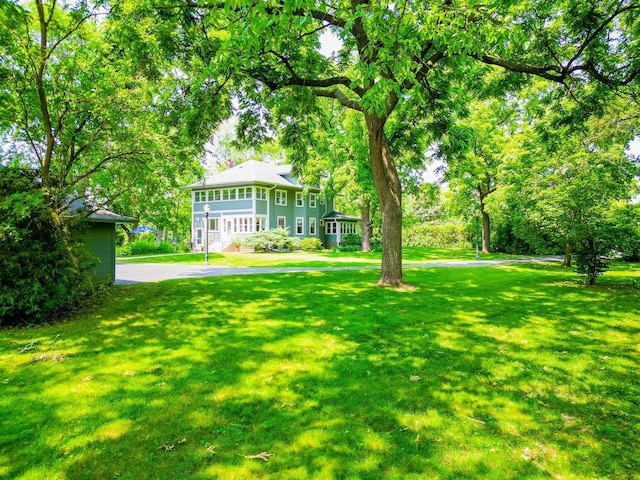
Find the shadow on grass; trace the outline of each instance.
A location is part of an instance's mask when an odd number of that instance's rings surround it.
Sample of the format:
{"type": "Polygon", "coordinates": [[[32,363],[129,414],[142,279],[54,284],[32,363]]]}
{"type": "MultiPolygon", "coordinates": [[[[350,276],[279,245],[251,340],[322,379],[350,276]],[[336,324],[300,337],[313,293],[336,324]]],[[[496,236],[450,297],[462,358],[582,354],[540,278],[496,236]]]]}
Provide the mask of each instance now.
{"type": "Polygon", "coordinates": [[[634,447],[638,437],[637,337],[640,331],[637,291],[613,287],[583,288],[564,272],[544,266],[522,265],[496,268],[407,270],[406,279],[418,288],[408,291],[374,288],[377,272],[337,272],[186,280],[118,287],[105,305],[72,322],[42,329],[3,332],[0,361],[1,398],[3,435],[0,441],[0,475],[15,478],[374,478],[632,478],[640,467],[634,447]],[[34,351],[16,353],[29,341],[36,341],[34,351]]]}

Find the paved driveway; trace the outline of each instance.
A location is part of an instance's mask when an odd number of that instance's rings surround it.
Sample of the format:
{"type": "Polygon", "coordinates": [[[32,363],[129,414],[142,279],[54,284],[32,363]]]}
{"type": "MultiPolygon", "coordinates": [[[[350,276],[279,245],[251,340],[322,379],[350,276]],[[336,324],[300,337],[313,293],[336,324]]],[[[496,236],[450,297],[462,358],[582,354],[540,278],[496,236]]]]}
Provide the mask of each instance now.
{"type": "MultiPolygon", "coordinates": [[[[116,284],[126,284],[161,281],[171,279],[178,279],[204,277],[238,275],[288,273],[318,271],[361,270],[379,270],[380,266],[348,266],[326,267],[295,267],[291,268],[265,267],[224,267],[172,264],[134,263],[117,263],[116,268],[116,284]]],[[[462,267],[482,266],[511,263],[542,262],[556,262],[561,261],[563,257],[545,257],[541,258],[531,258],[503,260],[454,261],[429,263],[405,264],[404,268],[462,267]]]]}

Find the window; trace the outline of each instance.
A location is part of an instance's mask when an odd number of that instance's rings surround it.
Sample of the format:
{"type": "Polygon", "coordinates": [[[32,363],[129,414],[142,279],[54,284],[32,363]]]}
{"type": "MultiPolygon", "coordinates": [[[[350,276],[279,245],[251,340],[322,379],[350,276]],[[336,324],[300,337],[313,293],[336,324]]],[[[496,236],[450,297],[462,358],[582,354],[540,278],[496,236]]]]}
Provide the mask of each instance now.
{"type": "Polygon", "coordinates": [[[266,217],[255,216],[255,230],[256,232],[265,230],[266,228],[266,217]]]}
{"type": "Polygon", "coordinates": [[[229,189],[223,189],[222,192],[222,199],[226,201],[227,200],[229,200],[229,189]]]}
{"type": "Polygon", "coordinates": [[[221,199],[221,191],[219,190],[215,190],[214,193],[214,200],[216,201],[220,201],[221,199]]]}
{"type": "Polygon", "coordinates": [[[196,231],[196,244],[201,245],[203,242],[203,230],[199,228],[196,231]]]}
{"type": "Polygon", "coordinates": [[[309,207],[312,208],[316,208],[316,201],[317,197],[316,194],[310,194],[309,197],[309,207]]]}
{"type": "Polygon", "coordinates": [[[303,207],[304,205],[304,201],[302,192],[296,192],[296,206],[299,207],[303,207]]]}
{"type": "Polygon", "coordinates": [[[316,235],[316,218],[314,217],[309,217],[309,235],[316,235]]]}
{"type": "Polygon", "coordinates": [[[235,200],[237,196],[237,192],[235,188],[231,188],[233,189],[229,189],[230,200],[235,200]]]}
{"type": "Polygon", "coordinates": [[[209,221],[209,230],[212,231],[219,231],[219,218],[211,218],[210,216],[209,221]]]}
{"type": "Polygon", "coordinates": [[[257,187],[256,190],[256,198],[260,200],[266,200],[267,198],[267,192],[266,188],[262,187],[257,187]]]}
{"type": "Polygon", "coordinates": [[[341,223],[340,226],[340,233],[343,234],[356,234],[357,232],[357,224],[355,223],[341,223]]]}
{"type": "Polygon", "coordinates": [[[275,193],[275,204],[277,205],[286,206],[287,204],[287,196],[286,191],[282,190],[276,190],[275,193]]]}
{"type": "Polygon", "coordinates": [[[241,187],[237,189],[237,197],[239,200],[246,199],[251,199],[252,197],[252,187],[241,187]]]}
{"type": "Polygon", "coordinates": [[[304,218],[302,217],[297,217],[296,220],[296,235],[304,235],[304,218]]]}
{"type": "Polygon", "coordinates": [[[194,202],[206,202],[206,191],[195,191],[194,194],[194,202]]]}
{"type": "Polygon", "coordinates": [[[277,228],[281,228],[285,229],[286,227],[286,217],[282,216],[278,216],[277,219],[277,228]]]}
{"type": "Polygon", "coordinates": [[[214,191],[212,190],[207,191],[208,201],[212,202],[214,199],[214,191]]]}
{"type": "Polygon", "coordinates": [[[336,234],[337,232],[337,223],[335,222],[327,222],[326,225],[326,234],[336,234]]]}

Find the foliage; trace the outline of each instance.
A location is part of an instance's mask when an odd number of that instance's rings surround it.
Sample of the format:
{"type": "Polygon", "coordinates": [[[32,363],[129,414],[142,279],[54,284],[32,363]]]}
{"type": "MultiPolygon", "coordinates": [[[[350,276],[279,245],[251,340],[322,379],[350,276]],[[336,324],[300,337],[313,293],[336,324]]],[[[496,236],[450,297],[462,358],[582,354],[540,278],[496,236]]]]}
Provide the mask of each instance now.
{"type": "MultiPolygon", "coordinates": [[[[543,252],[551,247],[581,250],[585,274],[592,280],[602,273],[599,258],[607,256],[611,250],[624,250],[624,239],[632,239],[634,235],[633,209],[628,203],[638,192],[638,161],[624,151],[634,132],[633,123],[615,119],[625,118],[626,102],[614,97],[605,102],[603,111],[596,113],[585,111],[584,107],[562,100],[538,103],[535,113],[536,121],[531,124],[522,123],[520,133],[512,137],[513,143],[521,145],[502,171],[502,187],[492,195],[489,207],[497,218],[507,219],[515,236],[537,252],[543,252]],[[580,121],[570,119],[582,115],[580,121]]],[[[534,104],[541,92],[534,92],[529,96],[534,104]]],[[[524,119],[530,118],[523,107],[522,114],[524,119]]]]}
{"type": "Polygon", "coordinates": [[[299,245],[301,250],[306,251],[310,251],[308,252],[322,250],[323,246],[321,241],[317,238],[312,238],[304,238],[300,240],[299,245]]]}
{"type": "Polygon", "coordinates": [[[619,203],[613,206],[611,218],[612,223],[615,227],[616,236],[615,239],[615,250],[620,253],[623,259],[630,262],[640,262],[640,204],[619,203]]]}
{"type": "MultiPolygon", "coordinates": [[[[52,199],[39,185],[39,178],[33,170],[12,165],[0,170],[0,267],[0,325],[21,325],[47,322],[61,312],[74,306],[90,288],[85,274],[91,264],[87,255],[73,240],[70,227],[73,220],[59,215],[51,205],[52,199]]],[[[75,224],[74,229],[80,229],[81,225],[75,224]]]]}
{"type": "Polygon", "coordinates": [[[297,247],[299,243],[299,239],[296,237],[290,237],[287,229],[281,228],[275,228],[277,229],[264,230],[254,233],[241,241],[242,246],[252,248],[256,251],[267,251],[271,250],[290,251],[297,247]]]}
{"type": "Polygon", "coordinates": [[[600,1],[577,6],[573,0],[506,2],[487,7],[463,2],[454,8],[447,2],[425,8],[423,1],[379,2],[304,0],[277,3],[240,0],[233,2],[114,1],[114,10],[121,20],[131,16],[127,30],[145,53],[167,48],[166,58],[178,59],[181,69],[197,91],[210,90],[226,82],[232,82],[238,94],[239,124],[246,138],[256,141],[287,125],[286,138],[302,138],[316,131],[313,121],[298,113],[315,108],[319,99],[329,98],[337,108],[345,107],[363,114],[371,172],[381,209],[384,253],[379,284],[401,285],[402,174],[394,147],[397,140],[408,158],[421,158],[423,138],[417,131],[426,130],[437,139],[450,125],[455,113],[468,107],[463,92],[474,87],[477,77],[496,67],[516,73],[532,75],[566,88],[566,94],[581,98],[593,81],[620,88],[637,82],[639,66],[635,56],[639,45],[637,6],[600,1]],[[334,55],[323,55],[320,49],[322,33],[334,35],[342,43],[334,55]]]}
{"type": "Polygon", "coordinates": [[[405,246],[424,247],[453,248],[461,248],[468,247],[470,243],[469,232],[464,225],[451,223],[445,224],[418,224],[405,228],[403,234],[403,241],[405,246]]]}
{"type": "MultiPolygon", "coordinates": [[[[11,39],[0,43],[1,75],[3,88],[0,117],[11,121],[0,123],[0,133],[5,148],[22,163],[39,169],[44,188],[53,187],[78,196],[85,196],[122,214],[139,218],[144,215],[154,219],[154,225],[183,233],[189,226],[188,205],[178,187],[195,180],[203,171],[197,160],[205,140],[187,127],[189,113],[193,116],[192,97],[180,83],[182,79],[169,60],[155,54],[147,58],[144,67],[137,63],[125,33],[125,21],[119,22],[114,9],[107,16],[101,2],[34,2],[24,9],[5,1],[0,10],[0,35],[11,39]],[[152,66],[164,69],[163,74],[152,79],[141,74],[141,69],[152,66]]],[[[211,128],[224,113],[225,96],[219,95],[200,105],[197,114],[201,125],[211,128]]]]}
{"type": "Polygon", "coordinates": [[[605,241],[591,237],[578,242],[574,249],[576,264],[576,271],[579,275],[586,276],[588,285],[595,285],[597,277],[603,274],[609,267],[608,263],[605,259],[611,254],[610,245],[605,241]]]}
{"type": "Polygon", "coordinates": [[[406,269],[414,290],[372,288],[377,271],[307,273],[181,280],[115,287],[103,303],[52,327],[0,330],[2,477],[19,479],[34,478],[168,479],[183,478],[417,478],[505,480],[553,478],[632,479],[640,469],[637,445],[639,290],[616,284],[637,277],[639,264],[610,272],[602,285],[592,290],[577,284],[572,273],[549,266],[518,265],[510,267],[406,269]],[[266,460],[247,458],[263,452],[273,455],[266,460]]]}
{"type": "Polygon", "coordinates": [[[174,253],[179,250],[177,249],[178,243],[175,247],[170,241],[161,241],[159,242],[154,239],[143,239],[139,240],[135,240],[127,243],[120,247],[117,247],[117,252],[118,256],[141,255],[166,254],[174,253]]]}

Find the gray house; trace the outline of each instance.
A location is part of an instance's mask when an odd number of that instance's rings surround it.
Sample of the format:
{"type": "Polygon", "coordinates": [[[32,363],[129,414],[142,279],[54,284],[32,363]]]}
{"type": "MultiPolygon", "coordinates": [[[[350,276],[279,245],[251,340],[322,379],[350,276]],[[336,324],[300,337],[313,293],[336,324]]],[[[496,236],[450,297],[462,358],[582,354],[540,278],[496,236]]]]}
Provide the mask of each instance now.
{"type": "Polygon", "coordinates": [[[333,201],[324,195],[319,186],[302,185],[292,174],[290,165],[277,165],[251,160],[183,188],[191,190],[192,202],[192,243],[194,250],[203,250],[206,238],[209,242],[209,251],[223,251],[231,249],[234,244],[258,231],[279,228],[288,229],[290,235],[300,238],[318,238],[327,248],[339,244],[341,235],[358,232],[359,219],[341,214],[333,210],[333,201]],[[209,212],[207,225],[205,212],[208,208],[209,212]]]}

